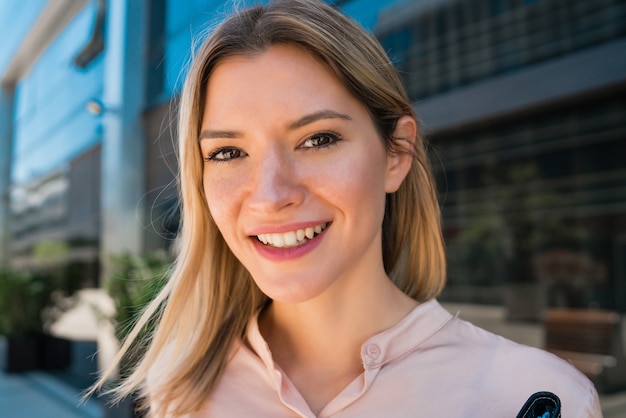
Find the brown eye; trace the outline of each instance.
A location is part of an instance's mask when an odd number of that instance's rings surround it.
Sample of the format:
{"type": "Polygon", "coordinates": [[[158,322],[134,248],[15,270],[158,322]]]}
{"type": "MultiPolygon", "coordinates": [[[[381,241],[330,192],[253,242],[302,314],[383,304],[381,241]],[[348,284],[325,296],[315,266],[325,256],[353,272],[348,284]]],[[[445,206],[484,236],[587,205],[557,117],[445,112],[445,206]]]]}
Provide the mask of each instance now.
{"type": "Polygon", "coordinates": [[[330,132],[321,132],[313,135],[304,141],[300,147],[306,149],[318,149],[328,147],[335,144],[341,140],[340,136],[334,133],[330,132]]]}
{"type": "Polygon", "coordinates": [[[204,161],[213,161],[226,162],[235,159],[241,158],[247,156],[245,152],[239,149],[235,148],[221,148],[212,152],[204,161]]]}

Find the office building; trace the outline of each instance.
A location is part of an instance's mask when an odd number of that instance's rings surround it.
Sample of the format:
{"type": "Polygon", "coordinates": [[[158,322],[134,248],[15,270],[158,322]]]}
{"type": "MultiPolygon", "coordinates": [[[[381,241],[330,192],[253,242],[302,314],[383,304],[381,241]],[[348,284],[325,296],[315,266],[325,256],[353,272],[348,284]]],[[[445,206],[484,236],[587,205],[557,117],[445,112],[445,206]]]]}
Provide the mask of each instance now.
{"type": "MultiPolygon", "coordinates": [[[[449,284],[442,297],[450,301],[508,305],[512,318],[536,319],[545,306],[596,307],[626,310],[626,74],[626,2],[618,0],[341,0],[332,2],[369,28],[378,37],[400,71],[428,138],[440,190],[449,263],[449,284]]],[[[4,2],[0,11],[0,32],[14,34],[0,56],[2,95],[0,106],[0,262],[26,266],[47,262],[76,263],[94,284],[107,254],[128,250],[139,253],[170,246],[178,224],[176,191],[173,179],[176,98],[193,43],[227,8],[227,2],[158,0],[136,1],[37,0],[28,3],[4,2]]]]}

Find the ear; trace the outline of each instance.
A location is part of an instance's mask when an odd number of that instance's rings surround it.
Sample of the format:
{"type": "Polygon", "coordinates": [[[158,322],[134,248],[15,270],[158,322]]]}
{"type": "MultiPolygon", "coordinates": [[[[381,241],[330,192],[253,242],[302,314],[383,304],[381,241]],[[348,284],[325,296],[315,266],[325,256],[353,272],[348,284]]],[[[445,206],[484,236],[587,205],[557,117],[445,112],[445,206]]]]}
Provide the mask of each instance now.
{"type": "Polygon", "coordinates": [[[407,116],[402,116],[397,122],[393,137],[394,145],[392,150],[387,153],[387,169],[385,185],[385,192],[392,193],[398,190],[404,179],[410,170],[413,159],[414,149],[417,131],[417,124],[413,117],[407,116]]]}

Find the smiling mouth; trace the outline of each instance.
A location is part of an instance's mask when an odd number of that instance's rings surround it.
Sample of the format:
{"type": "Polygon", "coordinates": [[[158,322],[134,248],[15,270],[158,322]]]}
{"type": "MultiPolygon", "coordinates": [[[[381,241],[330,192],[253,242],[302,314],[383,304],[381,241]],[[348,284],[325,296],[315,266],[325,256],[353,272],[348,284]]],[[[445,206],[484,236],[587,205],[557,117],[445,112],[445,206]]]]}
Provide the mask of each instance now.
{"type": "Polygon", "coordinates": [[[279,248],[290,248],[299,246],[313,239],[314,238],[327,228],[330,223],[328,222],[316,226],[283,233],[276,233],[260,234],[255,237],[264,245],[279,248]]]}

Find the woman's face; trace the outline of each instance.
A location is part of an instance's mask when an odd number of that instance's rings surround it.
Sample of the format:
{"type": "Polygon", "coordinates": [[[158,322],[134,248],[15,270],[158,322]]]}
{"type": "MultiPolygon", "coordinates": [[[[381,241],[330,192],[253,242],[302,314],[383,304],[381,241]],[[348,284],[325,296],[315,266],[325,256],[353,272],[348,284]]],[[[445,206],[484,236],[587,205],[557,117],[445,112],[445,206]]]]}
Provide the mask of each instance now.
{"type": "Polygon", "coordinates": [[[308,301],[328,291],[356,283],[364,276],[382,272],[381,228],[385,205],[385,193],[396,191],[407,171],[398,169],[400,156],[386,154],[385,148],[365,107],[349,93],[337,78],[323,65],[304,51],[291,46],[273,46],[262,54],[227,58],[217,65],[209,80],[200,138],[200,144],[204,162],[204,188],[210,213],[231,250],[248,270],[261,290],[272,299],[289,303],[308,301]]]}

